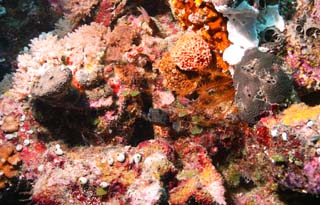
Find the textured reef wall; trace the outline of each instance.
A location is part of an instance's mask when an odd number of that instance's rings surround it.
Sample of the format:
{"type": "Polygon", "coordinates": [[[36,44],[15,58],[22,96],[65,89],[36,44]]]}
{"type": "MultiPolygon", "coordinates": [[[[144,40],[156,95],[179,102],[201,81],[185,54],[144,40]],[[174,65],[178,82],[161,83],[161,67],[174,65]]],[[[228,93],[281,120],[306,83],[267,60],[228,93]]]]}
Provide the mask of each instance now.
{"type": "Polygon", "coordinates": [[[24,204],[47,205],[100,205],[104,204],[121,205],[197,205],[230,205],[267,204],[274,205],[297,204],[319,204],[320,190],[320,73],[319,68],[320,36],[320,1],[295,0],[273,1],[251,0],[88,0],[9,1],[3,0],[0,4],[0,159],[0,204],[7,205],[24,204]]]}

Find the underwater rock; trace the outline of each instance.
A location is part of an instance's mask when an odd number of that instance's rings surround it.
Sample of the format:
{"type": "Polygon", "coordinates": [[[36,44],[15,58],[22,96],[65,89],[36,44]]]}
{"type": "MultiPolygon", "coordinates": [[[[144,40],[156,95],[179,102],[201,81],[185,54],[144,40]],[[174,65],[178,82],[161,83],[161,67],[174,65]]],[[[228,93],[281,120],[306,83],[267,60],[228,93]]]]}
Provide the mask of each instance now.
{"type": "Polygon", "coordinates": [[[34,86],[32,90],[32,94],[35,98],[44,99],[54,99],[59,100],[66,95],[66,93],[71,85],[72,73],[70,69],[61,67],[54,67],[50,69],[49,69],[42,75],[38,81],[34,86]]]}
{"type": "Polygon", "coordinates": [[[318,57],[320,48],[320,28],[319,24],[320,20],[313,15],[315,13],[320,9],[310,7],[308,4],[301,4],[298,8],[298,10],[295,14],[292,21],[287,25],[288,32],[286,33],[288,44],[287,54],[286,58],[286,62],[288,65],[288,71],[292,72],[294,82],[297,88],[298,93],[301,96],[314,92],[320,92],[320,62],[318,57]]]}
{"type": "Polygon", "coordinates": [[[259,119],[259,115],[266,110],[273,104],[284,105],[291,95],[293,87],[290,79],[281,69],[280,61],[272,54],[262,52],[257,49],[253,49],[246,52],[245,56],[239,64],[235,66],[235,71],[233,77],[236,94],[235,100],[239,110],[240,117],[247,122],[252,123],[259,119]]]}
{"type": "Polygon", "coordinates": [[[320,193],[319,173],[320,165],[319,157],[320,153],[319,147],[320,143],[319,138],[320,118],[320,106],[310,107],[302,103],[292,105],[281,113],[275,116],[271,116],[263,118],[256,124],[251,134],[245,136],[243,153],[245,154],[240,160],[235,158],[234,162],[230,161],[227,170],[224,174],[227,183],[235,186],[239,186],[240,177],[245,178],[247,182],[259,187],[269,183],[273,184],[275,191],[279,186],[283,189],[318,196],[320,193]]]}

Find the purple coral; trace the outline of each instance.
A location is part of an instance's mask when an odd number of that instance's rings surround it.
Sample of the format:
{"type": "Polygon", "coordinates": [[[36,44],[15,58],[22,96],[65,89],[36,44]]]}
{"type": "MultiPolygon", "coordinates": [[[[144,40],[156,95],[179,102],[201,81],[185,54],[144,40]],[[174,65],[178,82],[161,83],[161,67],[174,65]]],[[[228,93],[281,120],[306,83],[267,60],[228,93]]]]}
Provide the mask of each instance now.
{"type": "Polygon", "coordinates": [[[318,157],[314,157],[313,159],[305,163],[303,167],[303,170],[298,171],[296,170],[292,170],[292,172],[288,173],[287,177],[283,183],[286,187],[292,190],[299,190],[303,192],[307,192],[312,194],[316,194],[316,195],[320,194],[320,162],[318,157]]]}

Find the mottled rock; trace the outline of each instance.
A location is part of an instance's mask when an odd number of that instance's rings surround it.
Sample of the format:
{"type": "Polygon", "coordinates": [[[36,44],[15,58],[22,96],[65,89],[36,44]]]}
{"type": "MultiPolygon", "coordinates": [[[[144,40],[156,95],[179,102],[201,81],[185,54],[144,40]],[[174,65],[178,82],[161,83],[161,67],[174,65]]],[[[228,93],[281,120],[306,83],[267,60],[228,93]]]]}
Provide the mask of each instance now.
{"type": "Polygon", "coordinates": [[[93,68],[89,70],[90,69],[84,69],[78,70],[75,74],[75,80],[79,83],[81,87],[88,88],[96,85],[103,79],[102,75],[103,71],[103,67],[99,66],[97,66],[93,68]]]}
{"type": "Polygon", "coordinates": [[[72,73],[70,69],[61,67],[53,67],[49,69],[40,77],[40,78],[37,83],[33,86],[32,91],[32,96],[35,98],[43,100],[49,100],[58,101],[65,96],[66,96],[70,87],[72,78],[72,73]]]}

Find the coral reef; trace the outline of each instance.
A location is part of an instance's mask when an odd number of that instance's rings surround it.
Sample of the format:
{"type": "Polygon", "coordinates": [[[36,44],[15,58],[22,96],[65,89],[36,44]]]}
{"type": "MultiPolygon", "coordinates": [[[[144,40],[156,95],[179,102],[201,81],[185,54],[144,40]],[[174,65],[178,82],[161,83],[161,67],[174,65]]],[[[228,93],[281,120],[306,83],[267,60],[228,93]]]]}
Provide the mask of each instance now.
{"type": "Polygon", "coordinates": [[[14,1],[0,1],[0,21],[4,26],[0,28],[0,158],[0,204],[71,205],[93,204],[138,205],[170,204],[174,205],[197,204],[247,204],[319,204],[320,108],[318,96],[318,41],[319,1],[294,0],[284,1],[179,0],[159,1],[135,0],[84,0],[14,1]],[[23,18],[25,23],[17,25],[23,18]],[[45,18],[48,22],[42,27],[45,18]]]}
{"type": "Polygon", "coordinates": [[[175,205],[186,204],[194,199],[194,203],[207,204],[211,204],[215,203],[220,204],[226,204],[224,196],[225,190],[223,186],[223,181],[220,175],[212,164],[210,159],[207,154],[205,149],[201,146],[192,142],[185,142],[182,140],[175,143],[175,149],[178,150],[178,154],[181,159],[183,165],[183,169],[178,173],[177,177],[179,181],[178,185],[170,191],[170,203],[175,205]],[[185,143],[189,143],[188,147],[184,147],[185,143]]]}
{"type": "Polygon", "coordinates": [[[319,195],[319,178],[316,173],[319,168],[318,151],[318,140],[316,136],[318,135],[319,117],[318,107],[309,107],[304,104],[295,104],[286,109],[284,112],[276,116],[262,118],[255,127],[252,134],[245,142],[244,158],[240,160],[235,160],[230,166],[224,174],[228,183],[233,186],[238,186],[242,177],[246,179],[247,183],[252,183],[256,186],[266,185],[271,182],[270,186],[274,187],[273,193],[279,187],[305,193],[319,195]],[[303,117],[293,118],[296,114],[303,117]]]}
{"type": "Polygon", "coordinates": [[[298,8],[296,13],[293,18],[291,23],[287,27],[288,48],[287,55],[286,59],[290,70],[293,74],[293,78],[295,83],[298,88],[299,94],[303,96],[304,95],[313,92],[319,91],[319,59],[317,58],[319,49],[319,35],[320,29],[318,25],[319,21],[312,13],[316,13],[317,7],[313,7],[308,4],[301,4],[298,8]]]}
{"type": "Polygon", "coordinates": [[[72,78],[72,74],[70,69],[61,67],[62,68],[56,68],[52,67],[54,68],[50,68],[41,76],[40,77],[39,81],[35,84],[31,91],[31,93],[35,99],[36,98],[43,99],[43,100],[50,99],[59,101],[60,98],[66,95],[70,86],[72,78]]]}
{"type": "Polygon", "coordinates": [[[70,1],[66,0],[49,0],[49,1],[51,5],[57,12],[61,13],[72,21],[76,23],[77,23],[81,20],[89,16],[90,16],[91,12],[95,5],[99,4],[99,0],[83,1],[85,0],[74,0],[70,1]]]}
{"type": "MultiPolygon", "coordinates": [[[[232,84],[232,78],[229,74],[224,72],[216,67],[217,63],[210,62],[210,52],[206,52],[207,47],[205,43],[199,44],[203,41],[199,35],[195,33],[185,33],[178,41],[169,53],[165,54],[157,66],[162,74],[164,87],[174,91],[178,97],[176,101],[188,101],[188,103],[181,103],[181,105],[185,104],[185,110],[192,110],[193,115],[198,115],[202,116],[208,120],[214,121],[220,118],[222,118],[234,112],[235,110],[233,103],[234,97],[234,90],[232,84]],[[189,54],[189,45],[198,45],[192,47],[198,47],[203,44],[201,47],[191,54],[189,54]],[[179,54],[179,58],[175,57],[179,54]],[[183,62],[188,62],[187,65],[183,62]],[[185,67],[182,70],[181,66],[185,67]]],[[[183,107],[179,108],[172,104],[170,111],[177,110],[181,111],[183,107]]],[[[172,116],[172,118],[177,118],[177,116],[172,116]]],[[[173,113],[177,114],[176,111],[173,113]]]]}

